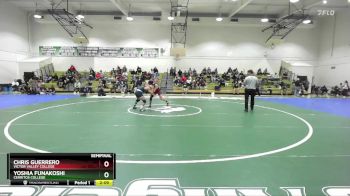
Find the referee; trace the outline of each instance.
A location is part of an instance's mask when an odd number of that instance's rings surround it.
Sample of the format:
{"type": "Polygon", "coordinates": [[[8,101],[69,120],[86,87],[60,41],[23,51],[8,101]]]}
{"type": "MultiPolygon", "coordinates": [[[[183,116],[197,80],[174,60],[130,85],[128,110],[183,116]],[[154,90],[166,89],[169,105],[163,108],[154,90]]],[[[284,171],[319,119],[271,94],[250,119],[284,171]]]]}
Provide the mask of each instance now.
{"type": "Polygon", "coordinates": [[[255,75],[254,77],[254,73],[252,70],[248,70],[247,74],[249,75],[244,79],[245,95],[245,112],[248,112],[248,105],[249,95],[250,97],[251,102],[250,103],[250,108],[252,112],[254,108],[254,98],[256,94],[256,90],[258,87],[258,79],[255,75]]]}

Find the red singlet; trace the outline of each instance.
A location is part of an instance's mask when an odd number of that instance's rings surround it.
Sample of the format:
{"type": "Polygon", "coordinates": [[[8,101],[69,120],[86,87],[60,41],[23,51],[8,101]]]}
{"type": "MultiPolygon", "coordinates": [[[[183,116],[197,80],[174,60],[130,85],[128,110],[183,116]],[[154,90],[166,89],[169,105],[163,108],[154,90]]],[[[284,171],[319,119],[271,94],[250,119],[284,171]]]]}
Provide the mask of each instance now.
{"type": "Polygon", "coordinates": [[[156,90],[155,88],[154,94],[156,94],[160,96],[161,94],[161,92],[159,86],[156,90]]]}

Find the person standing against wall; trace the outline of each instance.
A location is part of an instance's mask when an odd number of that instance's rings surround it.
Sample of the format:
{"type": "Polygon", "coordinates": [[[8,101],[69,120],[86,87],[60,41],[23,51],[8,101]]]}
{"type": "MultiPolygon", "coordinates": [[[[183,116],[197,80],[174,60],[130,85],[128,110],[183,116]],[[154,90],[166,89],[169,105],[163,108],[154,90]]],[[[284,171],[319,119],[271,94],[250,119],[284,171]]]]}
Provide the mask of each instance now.
{"type": "Polygon", "coordinates": [[[298,79],[294,82],[295,89],[294,87],[294,96],[300,96],[301,87],[301,83],[300,78],[296,78],[298,79]]]}
{"type": "Polygon", "coordinates": [[[252,70],[248,70],[247,74],[249,75],[244,79],[244,84],[243,82],[245,89],[245,112],[248,112],[248,106],[249,96],[250,98],[250,108],[252,112],[254,109],[254,99],[256,94],[256,90],[258,87],[258,78],[255,76],[253,71],[252,70]]]}

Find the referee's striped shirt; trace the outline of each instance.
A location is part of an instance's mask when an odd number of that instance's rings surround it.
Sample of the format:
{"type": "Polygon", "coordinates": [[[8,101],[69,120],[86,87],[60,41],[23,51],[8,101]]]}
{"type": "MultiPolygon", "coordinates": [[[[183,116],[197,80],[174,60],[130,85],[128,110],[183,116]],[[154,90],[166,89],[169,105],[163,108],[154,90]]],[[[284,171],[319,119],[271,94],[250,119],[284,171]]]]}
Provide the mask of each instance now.
{"type": "Polygon", "coordinates": [[[258,86],[258,78],[255,76],[247,76],[244,81],[244,85],[245,89],[252,89],[256,90],[258,86]]]}

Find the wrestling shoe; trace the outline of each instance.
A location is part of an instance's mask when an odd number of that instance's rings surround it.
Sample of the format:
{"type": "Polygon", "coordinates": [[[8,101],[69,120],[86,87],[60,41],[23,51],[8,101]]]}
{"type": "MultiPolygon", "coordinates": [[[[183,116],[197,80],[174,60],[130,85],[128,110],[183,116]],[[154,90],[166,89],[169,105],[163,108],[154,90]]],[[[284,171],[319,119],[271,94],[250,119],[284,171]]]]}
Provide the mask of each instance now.
{"type": "Polygon", "coordinates": [[[141,112],[145,111],[144,107],[143,105],[140,109],[141,112]]]}

